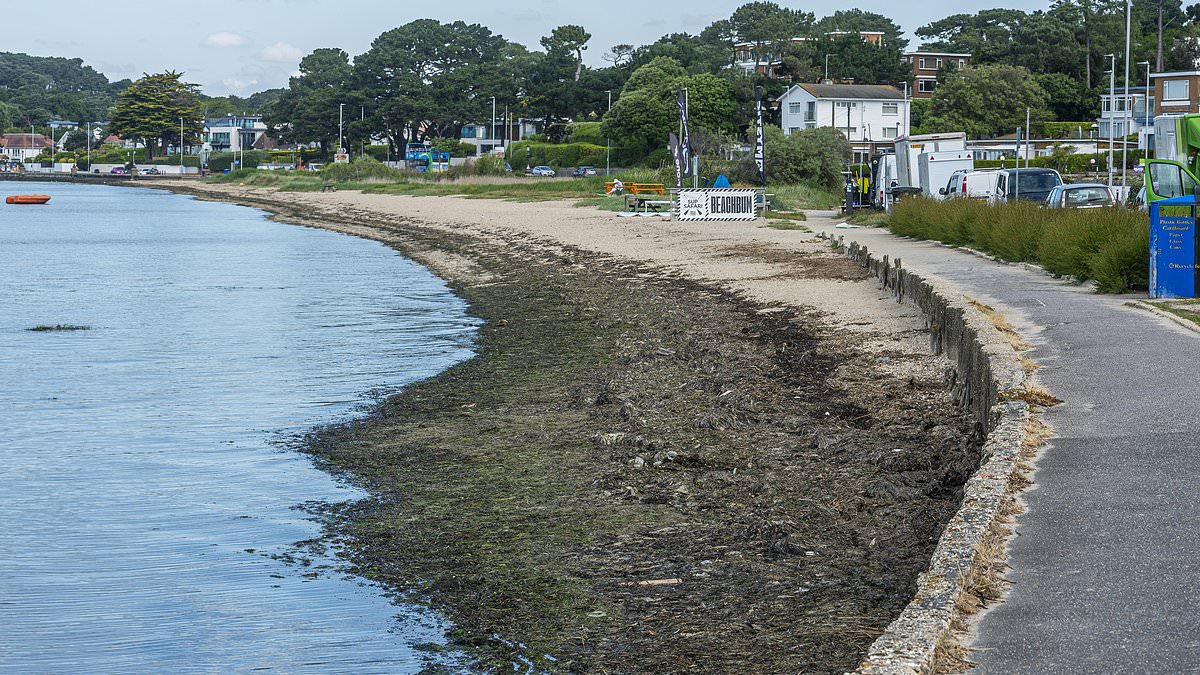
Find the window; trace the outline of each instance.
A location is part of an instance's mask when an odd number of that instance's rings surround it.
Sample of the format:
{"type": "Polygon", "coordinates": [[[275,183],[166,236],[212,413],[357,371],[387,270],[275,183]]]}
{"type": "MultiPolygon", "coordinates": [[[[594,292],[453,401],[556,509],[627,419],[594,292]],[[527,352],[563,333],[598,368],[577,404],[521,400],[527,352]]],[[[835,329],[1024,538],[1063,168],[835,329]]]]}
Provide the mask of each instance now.
{"type": "Polygon", "coordinates": [[[887,139],[895,139],[898,135],[898,127],[894,126],[890,127],[882,127],[882,138],[887,139]]]}
{"type": "Polygon", "coordinates": [[[1178,165],[1168,163],[1152,162],[1149,166],[1151,185],[1154,193],[1163,198],[1170,198],[1193,194],[1195,184],[1191,177],[1184,173],[1178,165]]]}
{"type": "Polygon", "coordinates": [[[788,130],[788,135],[791,135],[800,131],[801,129],[798,127],[790,127],[788,130]]]}
{"type": "Polygon", "coordinates": [[[921,79],[918,84],[918,91],[925,93],[933,92],[936,88],[936,80],[928,79],[921,79]]]}
{"type": "Polygon", "coordinates": [[[857,107],[857,102],[840,101],[835,102],[835,106],[839,108],[853,108],[857,107]]]}
{"type": "Polygon", "coordinates": [[[959,68],[961,68],[965,67],[965,59],[960,58],[958,61],[959,68]]]}
{"type": "Polygon", "coordinates": [[[927,64],[927,60],[924,56],[919,59],[919,69],[930,69],[927,64]]]}
{"type": "Polygon", "coordinates": [[[802,102],[789,102],[788,107],[788,112],[791,114],[799,114],[803,111],[804,103],[802,102]]]}
{"type": "Polygon", "coordinates": [[[1164,82],[1164,100],[1187,100],[1189,97],[1189,80],[1168,80],[1164,82]]]}
{"type": "Polygon", "coordinates": [[[882,115],[899,115],[898,103],[882,103],[882,115]]]}
{"type": "Polygon", "coordinates": [[[804,121],[812,123],[816,121],[816,101],[811,101],[807,103],[804,121]]]}
{"type": "Polygon", "coordinates": [[[812,129],[816,127],[816,122],[814,121],[809,121],[805,123],[805,128],[808,129],[812,129]]]}

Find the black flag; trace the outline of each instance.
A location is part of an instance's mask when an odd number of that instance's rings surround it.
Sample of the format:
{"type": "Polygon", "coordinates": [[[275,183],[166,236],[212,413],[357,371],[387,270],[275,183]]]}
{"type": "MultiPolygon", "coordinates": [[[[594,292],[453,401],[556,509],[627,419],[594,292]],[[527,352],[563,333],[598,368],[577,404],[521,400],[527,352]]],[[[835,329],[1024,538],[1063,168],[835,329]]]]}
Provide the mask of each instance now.
{"type": "Polygon", "coordinates": [[[675,134],[672,131],[669,135],[669,150],[674,162],[676,177],[676,188],[682,188],[682,180],[681,155],[682,153],[679,141],[675,134]]]}
{"type": "Polygon", "coordinates": [[[680,113],[681,129],[682,136],[679,140],[679,162],[682,167],[682,177],[692,176],[690,139],[688,115],[688,108],[687,93],[685,89],[681,88],[677,88],[677,100],[680,113]]]}
{"type": "Polygon", "coordinates": [[[765,150],[764,131],[762,115],[761,88],[756,87],[755,91],[756,95],[756,125],[754,157],[759,182],[765,185],[765,150]]]}

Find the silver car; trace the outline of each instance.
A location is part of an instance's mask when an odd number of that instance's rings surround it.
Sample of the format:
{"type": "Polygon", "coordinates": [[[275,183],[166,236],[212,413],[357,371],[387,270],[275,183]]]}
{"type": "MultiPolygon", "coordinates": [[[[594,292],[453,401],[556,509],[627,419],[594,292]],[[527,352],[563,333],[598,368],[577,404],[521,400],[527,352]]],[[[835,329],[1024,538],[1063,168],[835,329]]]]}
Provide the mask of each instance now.
{"type": "Polygon", "coordinates": [[[1113,206],[1115,202],[1108,187],[1102,184],[1094,183],[1082,183],[1078,184],[1065,184],[1054,187],[1047,197],[1045,205],[1049,208],[1100,208],[1113,206]]]}

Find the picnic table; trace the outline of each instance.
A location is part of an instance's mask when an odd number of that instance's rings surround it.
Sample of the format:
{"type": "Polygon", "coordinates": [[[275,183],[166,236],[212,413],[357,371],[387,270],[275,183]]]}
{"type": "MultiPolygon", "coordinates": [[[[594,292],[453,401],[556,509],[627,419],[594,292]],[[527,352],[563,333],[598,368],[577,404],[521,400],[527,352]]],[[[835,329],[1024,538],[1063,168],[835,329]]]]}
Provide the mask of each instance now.
{"type": "MultiPolygon", "coordinates": [[[[652,194],[660,196],[664,196],[666,193],[665,185],[660,183],[640,183],[632,182],[622,184],[623,190],[628,193],[634,195],[652,194]]],[[[616,181],[609,181],[605,183],[606,194],[612,194],[616,181]]]]}
{"type": "Polygon", "coordinates": [[[652,192],[640,194],[629,194],[625,196],[626,209],[632,211],[642,210],[643,212],[667,210],[671,209],[672,201],[669,199],[662,199],[663,195],[657,194],[652,192]]]}

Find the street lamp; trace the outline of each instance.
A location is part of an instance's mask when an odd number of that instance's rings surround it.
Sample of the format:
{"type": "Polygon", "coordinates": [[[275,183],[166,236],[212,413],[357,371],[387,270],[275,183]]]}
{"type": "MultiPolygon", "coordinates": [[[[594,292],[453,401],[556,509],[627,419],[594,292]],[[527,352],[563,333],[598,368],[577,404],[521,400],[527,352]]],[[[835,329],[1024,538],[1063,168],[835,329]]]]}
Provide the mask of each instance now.
{"type": "Polygon", "coordinates": [[[343,143],[343,125],[344,117],[343,113],[345,104],[340,102],[339,107],[339,131],[338,146],[336,154],[340,154],[344,146],[343,143]]]}
{"type": "Polygon", "coordinates": [[[1150,98],[1152,93],[1150,75],[1150,61],[1141,61],[1136,65],[1144,65],[1146,69],[1146,88],[1145,105],[1143,117],[1143,124],[1149,125],[1151,114],[1150,105],[1150,98]]]}
{"type": "Polygon", "coordinates": [[[830,54],[825,54],[825,80],[829,80],[829,62],[830,54]]]}
{"type": "Polygon", "coordinates": [[[1122,152],[1122,169],[1121,176],[1123,192],[1123,199],[1127,186],[1127,154],[1128,142],[1127,138],[1132,117],[1132,112],[1129,97],[1129,75],[1131,40],[1131,0],[1126,0],[1126,22],[1124,64],[1124,110],[1122,116],[1123,123],[1122,152]]]}
{"type": "Polygon", "coordinates": [[[492,111],[490,132],[489,134],[491,142],[489,145],[489,151],[494,151],[495,145],[496,129],[495,131],[496,109],[496,96],[490,97],[492,105],[492,111]]]}
{"type": "Polygon", "coordinates": [[[1115,54],[1111,53],[1103,56],[1110,59],[1110,69],[1107,71],[1110,76],[1110,97],[1109,102],[1110,106],[1109,127],[1108,186],[1111,188],[1113,184],[1113,148],[1115,140],[1113,120],[1115,116],[1111,113],[1115,112],[1114,108],[1115,102],[1115,54]]]}
{"type": "Polygon", "coordinates": [[[180,136],[179,149],[178,147],[180,158],[180,175],[182,178],[184,171],[184,160],[183,156],[184,136],[184,118],[180,116],[180,136]]]}
{"type": "MultiPolygon", "coordinates": [[[[610,175],[611,171],[611,140],[606,134],[606,177],[610,175]]],[[[612,90],[606,90],[608,98],[608,111],[611,112],[612,100],[612,90]]]]}

